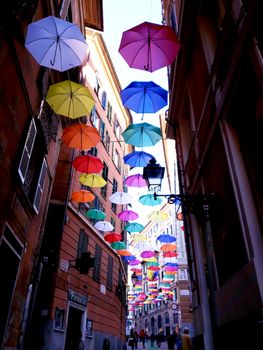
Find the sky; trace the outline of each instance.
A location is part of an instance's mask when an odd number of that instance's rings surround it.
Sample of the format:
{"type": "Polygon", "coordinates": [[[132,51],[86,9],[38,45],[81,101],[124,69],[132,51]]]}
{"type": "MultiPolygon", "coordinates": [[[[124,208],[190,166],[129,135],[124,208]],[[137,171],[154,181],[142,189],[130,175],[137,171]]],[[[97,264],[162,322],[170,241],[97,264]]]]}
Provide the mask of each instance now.
{"type": "MultiPolygon", "coordinates": [[[[138,69],[130,68],[124,59],[118,51],[123,32],[145,21],[154,23],[161,24],[162,20],[161,0],[103,0],[104,30],[103,37],[109,52],[120,82],[122,89],[129,85],[132,81],[152,81],[168,91],[167,67],[165,67],[154,72],[143,71],[138,69]]],[[[138,196],[149,193],[146,187],[141,190],[129,187],[129,192],[135,199],[132,204],[132,210],[141,213],[145,213],[144,217],[141,214],[136,222],[147,224],[147,213],[153,210],[158,210],[162,206],[147,207],[137,203],[138,196]]],[[[165,166],[161,141],[152,147],[144,147],[144,151],[156,156],[158,153],[157,161],[161,166],[165,166]]],[[[154,114],[144,114],[143,121],[154,125],[159,126],[159,113],[164,113],[168,106],[154,114]]],[[[142,115],[131,111],[133,118],[133,123],[138,123],[142,122],[142,115]]],[[[133,168],[129,173],[129,175],[142,172],[142,168],[133,168]]],[[[164,178],[163,194],[166,187],[164,178]]]]}

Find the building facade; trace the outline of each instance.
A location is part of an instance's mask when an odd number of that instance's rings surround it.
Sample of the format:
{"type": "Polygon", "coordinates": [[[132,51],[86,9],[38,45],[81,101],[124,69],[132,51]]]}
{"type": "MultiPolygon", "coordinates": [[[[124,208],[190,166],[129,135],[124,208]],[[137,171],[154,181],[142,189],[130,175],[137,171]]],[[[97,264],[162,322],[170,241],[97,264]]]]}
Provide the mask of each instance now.
{"type": "Polygon", "coordinates": [[[262,50],[262,3],[258,1],[201,1],[191,2],[181,1],[175,2],[162,0],[164,23],[172,26],[182,44],[180,52],[174,65],[169,68],[170,107],[167,116],[166,134],[170,138],[176,139],[180,193],[190,195],[184,202],[185,218],[184,222],[190,274],[192,298],[192,307],[195,329],[195,348],[208,350],[237,348],[242,349],[252,346],[252,342],[262,342],[262,299],[263,293],[262,268],[263,264],[262,219],[262,196],[260,154],[262,147],[262,50]],[[253,340],[240,336],[233,338],[233,334],[249,334],[253,334],[253,340]]]}

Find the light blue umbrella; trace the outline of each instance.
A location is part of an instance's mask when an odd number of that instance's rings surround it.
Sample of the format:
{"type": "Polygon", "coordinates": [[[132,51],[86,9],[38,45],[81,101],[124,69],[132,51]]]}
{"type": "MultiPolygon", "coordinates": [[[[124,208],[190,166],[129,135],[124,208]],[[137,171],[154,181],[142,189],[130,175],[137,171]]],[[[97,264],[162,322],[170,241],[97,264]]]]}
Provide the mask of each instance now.
{"type": "Polygon", "coordinates": [[[128,164],[133,167],[146,167],[149,162],[152,159],[156,159],[152,155],[143,151],[135,151],[133,152],[128,154],[123,157],[124,163],[127,164],[128,164]]]}
{"type": "Polygon", "coordinates": [[[83,35],[78,26],[72,23],[53,16],[49,16],[47,17],[29,24],[25,42],[25,46],[40,65],[46,67],[62,72],[73,68],[82,64],[84,60],[88,46],[83,35]]]}
{"type": "Polygon", "coordinates": [[[141,224],[136,222],[132,223],[127,223],[129,224],[125,225],[124,230],[128,231],[129,232],[142,232],[144,228],[145,227],[141,224]]]}
{"type": "Polygon", "coordinates": [[[123,137],[126,143],[134,146],[141,147],[153,146],[159,141],[162,139],[161,129],[160,128],[148,123],[139,123],[135,124],[130,124],[125,130],[122,134],[123,137]]]}
{"type": "Polygon", "coordinates": [[[139,197],[139,202],[144,205],[150,206],[154,206],[159,205],[162,203],[162,199],[160,197],[154,198],[154,195],[152,194],[149,194],[145,195],[139,197]]]}

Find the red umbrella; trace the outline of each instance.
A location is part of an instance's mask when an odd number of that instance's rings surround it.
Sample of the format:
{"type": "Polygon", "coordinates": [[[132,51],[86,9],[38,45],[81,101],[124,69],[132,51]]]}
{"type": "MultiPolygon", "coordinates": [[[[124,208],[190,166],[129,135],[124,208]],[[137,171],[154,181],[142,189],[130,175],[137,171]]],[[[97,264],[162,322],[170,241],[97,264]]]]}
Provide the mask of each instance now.
{"type": "Polygon", "coordinates": [[[178,253],[174,251],[166,251],[168,252],[163,252],[163,257],[166,258],[177,257],[178,255],[178,253]]]}
{"type": "Polygon", "coordinates": [[[116,232],[110,232],[112,233],[108,233],[104,235],[104,239],[108,242],[110,243],[117,242],[121,241],[122,239],[122,238],[121,234],[120,234],[116,232]]]}
{"type": "Polygon", "coordinates": [[[137,219],[138,218],[138,214],[136,212],[129,210],[125,210],[121,212],[118,215],[119,219],[121,219],[123,221],[132,221],[137,219]]]}
{"type": "Polygon", "coordinates": [[[175,59],[180,48],[180,44],[174,32],[171,27],[148,22],[144,22],[124,32],[123,32],[119,50],[119,52],[123,57],[131,68],[135,68],[145,70],[152,72],[168,65],[172,64],[175,59]]]}
{"type": "Polygon", "coordinates": [[[98,173],[103,169],[103,165],[102,161],[98,158],[90,155],[83,155],[75,158],[72,164],[75,169],[80,172],[88,174],[93,173],[98,173]]]}

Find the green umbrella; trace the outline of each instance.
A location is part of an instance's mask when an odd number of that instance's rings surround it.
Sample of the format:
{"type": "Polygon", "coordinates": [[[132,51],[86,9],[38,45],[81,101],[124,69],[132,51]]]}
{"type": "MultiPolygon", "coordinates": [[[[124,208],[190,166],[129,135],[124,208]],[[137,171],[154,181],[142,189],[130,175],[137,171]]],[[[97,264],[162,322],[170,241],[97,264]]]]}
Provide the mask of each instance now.
{"type": "Polygon", "coordinates": [[[161,140],[162,136],[160,128],[148,123],[139,123],[135,124],[130,124],[125,130],[122,134],[123,137],[126,143],[135,146],[139,147],[154,146],[157,142],[161,140]]]}
{"type": "Polygon", "coordinates": [[[97,220],[104,220],[106,216],[106,215],[103,211],[96,209],[90,209],[86,212],[86,216],[92,219],[97,220]]]}
{"type": "Polygon", "coordinates": [[[154,206],[158,205],[162,203],[162,199],[158,197],[156,199],[153,194],[146,194],[148,195],[144,195],[139,198],[139,202],[144,205],[150,206],[154,206]]]}
{"type": "Polygon", "coordinates": [[[127,223],[129,224],[125,225],[124,230],[128,231],[129,232],[142,232],[144,228],[144,226],[143,225],[139,223],[134,222],[132,223],[127,223]]]}
{"type": "Polygon", "coordinates": [[[116,250],[120,250],[127,249],[127,247],[125,243],[121,241],[117,242],[115,242],[111,243],[111,247],[116,250]]]}

